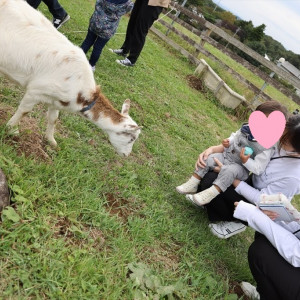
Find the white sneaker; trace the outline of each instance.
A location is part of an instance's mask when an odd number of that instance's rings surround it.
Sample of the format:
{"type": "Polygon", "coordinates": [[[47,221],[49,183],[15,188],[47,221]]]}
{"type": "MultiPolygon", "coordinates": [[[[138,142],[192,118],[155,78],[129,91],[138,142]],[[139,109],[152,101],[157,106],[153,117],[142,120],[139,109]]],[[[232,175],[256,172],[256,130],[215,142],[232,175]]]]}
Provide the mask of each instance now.
{"type": "Polygon", "coordinates": [[[189,180],[181,185],[176,187],[176,191],[181,194],[193,194],[197,192],[198,186],[200,182],[200,180],[193,176],[189,179],[189,180]]]}
{"type": "Polygon", "coordinates": [[[135,65],[127,58],[126,58],[122,60],[116,60],[117,63],[123,66],[128,67],[132,67],[135,65]]]}
{"type": "Polygon", "coordinates": [[[113,53],[118,55],[126,57],[125,56],[128,54],[124,53],[123,54],[123,49],[115,49],[109,48],[109,51],[113,53]]]}
{"type": "Polygon", "coordinates": [[[194,195],[193,198],[195,202],[199,205],[203,205],[207,204],[217,196],[219,195],[219,193],[215,186],[211,186],[211,187],[201,192],[194,195]]]}
{"type": "Polygon", "coordinates": [[[242,282],[240,286],[244,293],[247,297],[253,300],[260,300],[260,296],[258,292],[257,291],[256,287],[251,284],[247,282],[242,282]]]}
{"type": "Polygon", "coordinates": [[[242,232],[246,229],[246,226],[240,222],[220,222],[215,224],[213,223],[209,224],[209,227],[213,235],[214,235],[222,239],[226,239],[232,236],[242,232]]]}

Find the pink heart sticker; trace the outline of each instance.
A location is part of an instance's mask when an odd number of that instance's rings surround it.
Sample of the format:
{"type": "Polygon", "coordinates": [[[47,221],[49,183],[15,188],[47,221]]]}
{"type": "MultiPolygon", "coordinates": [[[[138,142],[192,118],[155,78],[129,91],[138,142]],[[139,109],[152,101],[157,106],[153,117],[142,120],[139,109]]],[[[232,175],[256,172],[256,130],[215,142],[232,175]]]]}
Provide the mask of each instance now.
{"type": "Polygon", "coordinates": [[[250,130],[253,136],[257,141],[260,145],[267,149],[274,145],[280,138],[285,128],[286,122],[285,117],[283,113],[279,111],[275,111],[271,113],[268,117],[260,111],[254,111],[249,118],[249,124],[250,130]]]}

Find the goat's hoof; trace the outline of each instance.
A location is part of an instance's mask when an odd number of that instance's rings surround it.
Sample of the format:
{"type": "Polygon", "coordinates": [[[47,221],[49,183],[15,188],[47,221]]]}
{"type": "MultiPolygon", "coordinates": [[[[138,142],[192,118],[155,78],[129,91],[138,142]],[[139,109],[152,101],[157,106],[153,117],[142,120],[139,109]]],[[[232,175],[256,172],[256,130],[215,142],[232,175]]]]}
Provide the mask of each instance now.
{"type": "Polygon", "coordinates": [[[57,143],[54,139],[54,141],[48,141],[50,146],[52,147],[50,148],[57,149],[57,143]]]}
{"type": "Polygon", "coordinates": [[[20,132],[19,131],[18,127],[14,126],[15,127],[7,127],[8,129],[8,135],[15,136],[19,135],[20,132]]]}

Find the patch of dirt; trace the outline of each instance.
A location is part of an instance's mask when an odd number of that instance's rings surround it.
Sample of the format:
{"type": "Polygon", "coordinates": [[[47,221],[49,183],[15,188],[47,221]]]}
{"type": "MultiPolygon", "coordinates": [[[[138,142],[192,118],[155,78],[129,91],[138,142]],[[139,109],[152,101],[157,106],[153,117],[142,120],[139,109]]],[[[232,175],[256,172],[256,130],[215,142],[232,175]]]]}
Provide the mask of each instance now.
{"type": "MultiPolygon", "coordinates": [[[[139,214],[136,206],[135,201],[133,198],[127,199],[117,197],[113,194],[108,192],[105,196],[107,201],[106,208],[110,215],[113,215],[118,217],[125,223],[127,223],[130,215],[135,215],[139,214]]],[[[140,210],[141,206],[139,206],[140,210]]]]}
{"type": "Polygon", "coordinates": [[[202,80],[198,77],[194,75],[187,75],[186,78],[188,82],[189,86],[199,91],[204,91],[205,89],[204,84],[203,86],[202,80]]]}
{"type": "Polygon", "coordinates": [[[77,233],[74,229],[74,225],[67,217],[61,217],[63,218],[58,218],[58,220],[54,227],[55,230],[54,237],[58,238],[63,236],[68,244],[80,246],[86,243],[87,238],[94,239],[93,247],[99,249],[103,248],[105,242],[105,238],[103,232],[99,229],[85,225],[79,226],[81,225],[75,225],[78,228],[77,233]],[[79,235],[80,231],[82,236],[79,235]]]}
{"type": "MultiPolygon", "coordinates": [[[[51,160],[47,152],[46,148],[47,144],[44,139],[40,132],[36,119],[26,116],[24,116],[21,120],[19,128],[20,134],[18,135],[7,135],[4,140],[6,143],[15,147],[19,156],[23,154],[27,157],[35,158],[38,161],[43,161],[50,162],[51,160]]],[[[0,105],[0,124],[2,125],[6,124],[8,120],[14,113],[14,109],[8,106],[0,105]]]]}
{"type": "Polygon", "coordinates": [[[74,237],[74,233],[70,231],[70,229],[71,223],[69,219],[65,217],[61,218],[59,218],[57,223],[55,225],[55,232],[54,236],[56,237],[60,236],[64,236],[66,238],[72,238],[74,237]]]}
{"type": "Polygon", "coordinates": [[[148,247],[144,249],[144,261],[149,262],[149,264],[155,262],[161,263],[164,267],[164,268],[169,270],[176,271],[178,268],[180,261],[180,257],[178,253],[182,246],[178,243],[176,242],[171,243],[173,244],[162,244],[158,246],[160,247],[154,247],[152,248],[148,247]]]}

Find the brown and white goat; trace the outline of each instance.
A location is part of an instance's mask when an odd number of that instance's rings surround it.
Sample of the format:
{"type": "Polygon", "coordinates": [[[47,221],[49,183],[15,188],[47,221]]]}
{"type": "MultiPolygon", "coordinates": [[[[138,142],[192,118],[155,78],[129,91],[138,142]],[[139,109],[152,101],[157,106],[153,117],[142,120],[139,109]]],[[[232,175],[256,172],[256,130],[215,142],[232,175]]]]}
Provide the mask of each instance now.
{"type": "Polygon", "coordinates": [[[127,156],[131,153],[133,144],[140,134],[140,129],[128,114],[130,104],[130,100],[125,100],[120,114],[110,103],[100,91],[99,87],[96,86],[93,73],[84,53],[80,48],[74,45],[62,34],[57,31],[50,22],[42,14],[31,7],[23,0],[0,0],[0,72],[26,89],[24,96],[17,110],[7,124],[10,128],[17,126],[22,116],[32,110],[35,104],[44,103],[48,105],[48,122],[45,136],[53,147],[57,145],[54,136],[54,126],[60,110],[78,113],[91,121],[107,133],[111,143],[120,155],[127,156]]]}

